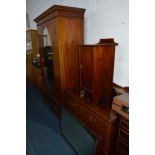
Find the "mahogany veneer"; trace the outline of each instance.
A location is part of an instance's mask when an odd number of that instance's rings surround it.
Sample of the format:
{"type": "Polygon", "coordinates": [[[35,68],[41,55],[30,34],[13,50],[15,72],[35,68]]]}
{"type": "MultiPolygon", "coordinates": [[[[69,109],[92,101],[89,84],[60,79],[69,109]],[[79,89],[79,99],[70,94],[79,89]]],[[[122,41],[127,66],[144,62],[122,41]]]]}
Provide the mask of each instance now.
{"type": "Polygon", "coordinates": [[[32,48],[27,50],[27,53],[32,53],[32,57],[31,61],[35,59],[36,59],[37,55],[38,51],[39,53],[38,37],[38,30],[32,29],[28,30],[26,32],[26,41],[30,41],[32,46],[32,48]]]}
{"type": "Polygon", "coordinates": [[[26,75],[27,79],[28,79],[33,82],[33,83],[37,88],[40,91],[42,88],[42,81],[41,70],[40,68],[35,66],[32,64],[33,60],[36,60],[37,56],[37,55],[39,52],[39,47],[38,36],[39,38],[38,34],[38,30],[32,29],[31,30],[27,30],[26,33],[26,41],[30,43],[31,43],[31,48],[27,49],[26,56],[26,75]]]}
{"type": "Polygon", "coordinates": [[[48,9],[39,16],[33,20],[37,23],[37,24],[39,35],[41,36],[43,35],[43,31],[45,27],[47,28],[50,36],[51,43],[53,55],[54,80],[52,84],[53,85],[51,90],[48,90],[45,80],[44,69],[45,66],[43,56],[43,46],[42,48],[43,43],[40,43],[41,66],[43,81],[44,92],[50,92],[45,95],[47,96],[51,95],[49,98],[53,97],[60,102],[64,101],[63,100],[64,93],[64,89],[74,87],[78,85],[78,51],[76,45],[81,44],[83,43],[84,33],[84,15],[85,9],[81,8],[70,7],[64,6],[55,5],[48,9]]]}
{"type": "Polygon", "coordinates": [[[113,101],[111,101],[112,91],[112,87],[114,63],[115,51],[115,46],[119,44],[115,43],[113,39],[102,39],[102,43],[98,44],[88,45],[80,45],[78,46],[79,50],[79,66],[80,86],[81,90],[84,91],[84,95],[83,95],[89,102],[93,102],[95,104],[99,104],[100,102],[102,107],[105,103],[109,103],[113,101]]]}

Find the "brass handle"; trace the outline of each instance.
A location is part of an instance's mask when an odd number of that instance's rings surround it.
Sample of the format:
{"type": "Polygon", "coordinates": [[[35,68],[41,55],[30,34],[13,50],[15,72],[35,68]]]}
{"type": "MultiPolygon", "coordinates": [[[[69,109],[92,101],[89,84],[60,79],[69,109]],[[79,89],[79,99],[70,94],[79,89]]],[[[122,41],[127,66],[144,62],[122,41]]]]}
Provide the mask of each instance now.
{"type": "Polygon", "coordinates": [[[92,116],[91,115],[89,119],[90,121],[95,123],[97,120],[92,116]]]}
{"type": "Polygon", "coordinates": [[[69,105],[70,103],[73,107],[74,104],[73,101],[69,100],[69,105]]]}
{"type": "Polygon", "coordinates": [[[94,116],[91,116],[90,115],[89,119],[92,123],[93,117],[94,116]]]}

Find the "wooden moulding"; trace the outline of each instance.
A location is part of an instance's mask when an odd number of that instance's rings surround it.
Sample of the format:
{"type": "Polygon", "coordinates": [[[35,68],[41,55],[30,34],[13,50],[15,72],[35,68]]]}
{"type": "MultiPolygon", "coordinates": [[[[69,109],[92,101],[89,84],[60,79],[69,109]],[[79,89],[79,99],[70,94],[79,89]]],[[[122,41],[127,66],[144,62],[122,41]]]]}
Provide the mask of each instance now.
{"type": "Polygon", "coordinates": [[[40,15],[36,18],[35,17],[34,21],[37,22],[37,26],[38,26],[48,21],[49,20],[58,16],[66,17],[70,17],[83,18],[84,16],[85,9],[81,8],[74,7],[64,6],[56,5],[54,5],[45,11],[40,15]]]}
{"type": "Polygon", "coordinates": [[[117,46],[119,44],[115,42],[114,39],[115,38],[103,38],[105,39],[100,39],[100,40],[98,44],[101,45],[99,44],[106,45],[112,45],[117,46]]]}
{"type": "Polygon", "coordinates": [[[113,38],[106,38],[104,39],[100,39],[100,41],[96,44],[82,44],[77,46],[81,47],[84,46],[86,47],[93,46],[91,47],[96,46],[116,46],[119,44],[115,42],[113,38]]]}

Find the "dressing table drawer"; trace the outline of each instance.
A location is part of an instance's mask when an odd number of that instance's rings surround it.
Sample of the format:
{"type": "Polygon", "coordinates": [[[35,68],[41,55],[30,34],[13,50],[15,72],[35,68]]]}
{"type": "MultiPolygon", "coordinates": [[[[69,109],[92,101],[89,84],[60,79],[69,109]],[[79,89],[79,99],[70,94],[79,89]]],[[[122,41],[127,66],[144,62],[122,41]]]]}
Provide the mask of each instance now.
{"type": "Polygon", "coordinates": [[[121,116],[118,118],[120,119],[119,122],[118,139],[117,144],[117,150],[119,155],[128,155],[129,153],[129,121],[125,118],[121,116]]]}
{"type": "Polygon", "coordinates": [[[73,112],[77,113],[79,111],[80,107],[79,103],[77,102],[69,96],[65,96],[65,100],[64,104],[67,108],[73,112]]]}
{"type": "Polygon", "coordinates": [[[120,139],[119,138],[117,146],[118,144],[119,148],[118,146],[118,151],[119,153],[117,154],[125,155],[129,155],[129,145],[122,140],[120,139]]]}
{"type": "Polygon", "coordinates": [[[126,119],[120,118],[120,128],[126,130],[128,133],[129,129],[129,125],[128,121],[124,120],[126,119]]]}
{"type": "Polygon", "coordinates": [[[91,126],[91,128],[96,132],[97,130],[98,134],[102,133],[103,135],[103,131],[106,132],[107,126],[106,127],[106,122],[102,119],[101,119],[94,114],[94,113],[89,110],[85,109],[87,108],[82,107],[81,106],[80,111],[81,116],[86,123],[90,126],[91,126]]]}
{"type": "Polygon", "coordinates": [[[128,132],[124,131],[126,130],[120,129],[119,130],[119,137],[125,141],[127,144],[129,141],[129,136],[128,132]]]}

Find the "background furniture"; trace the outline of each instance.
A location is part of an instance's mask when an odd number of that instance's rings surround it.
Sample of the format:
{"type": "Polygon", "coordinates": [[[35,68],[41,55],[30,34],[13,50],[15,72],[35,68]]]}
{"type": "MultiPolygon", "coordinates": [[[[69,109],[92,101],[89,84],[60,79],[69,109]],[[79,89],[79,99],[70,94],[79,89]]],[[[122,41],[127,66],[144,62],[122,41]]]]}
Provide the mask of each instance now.
{"type": "Polygon", "coordinates": [[[119,116],[119,129],[117,143],[117,154],[120,155],[120,154],[123,155],[129,155],[129,120],[124,117],[123,118],[120,114],[119,116]]]}
{"type": "Polygon", "coordinates": [[[128,93],[124,93],[118,96],[114,97],[113,102],[112,109],[117,113],[118,117],[118,125],[117,142],[117,154],[120,155],[128,155],[129,153],[129,108],[128,110],[129,106],[129,95],[128,93]]]}
{"type": "Polygon", "coordinates": [[[39,54],[39,38],[38,31],[36,30],[27,30],[26,33],[26,73],[27,79],[31,80],[38,89],[41,90],[42,88],[42,78],[41,74],[40,65],[37,55],[39,54]]]}
{"type": "Polygon", "coordinates": [[[26,32],[26,52],[28,56],[31,52],[32,56],[31,61],[36,59],[37,55],[38,52],[39,54],[39,47],[38,42],[39,44],[38,39],[38,30],[32,29],[28,30],[26,32]]]}
{"type": "Polygon", "coordinates": [[[37,23],[37,24],[39,35],[41,36],[45,35],[43,33],[44,29],[47,29],[49,35],[50,41],[53,57],[52,59],[53,63],[53,79],[50,79],[51,81],[49,86],[46,80],[46,70],[44,58],[44,46],[43,48],[44,42],[43,44],[44,39],[42,37],[42,43],[40,42],[41,69],[42,73],[43,83],[43,91],[45,98],[51,103],[49,103],[51,107],[54,111],[55,108],[57,114],[59,113],[60,109],[60,102],[63,101],[64,93],[64,89],[77,86],[78,84],[78,54],[76,46],[77,44],[81,44],[83,43],[84,31],[84,15],[85,9],[64,6],[54,5],[39,16],[33,20],[37,23]]]}
{"type": "Polygon", "coordinates": [[[29,79],[32,83],[33,81],[33,83],[40,92],[42,89],[42,78],[41,71],[39,67],[37,67],[31,63],[27,64],[26,68],[27,66],[27,79],[29,79]]]}

